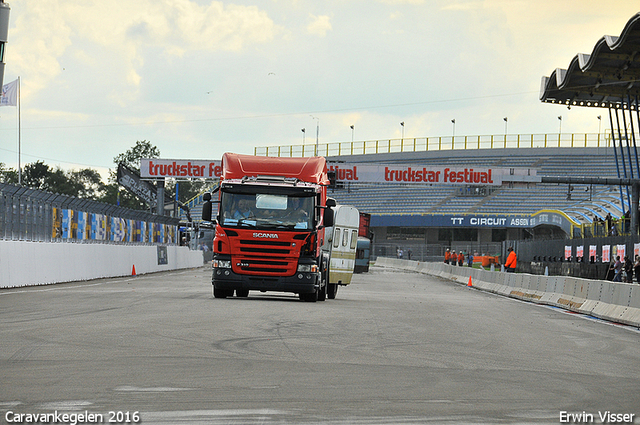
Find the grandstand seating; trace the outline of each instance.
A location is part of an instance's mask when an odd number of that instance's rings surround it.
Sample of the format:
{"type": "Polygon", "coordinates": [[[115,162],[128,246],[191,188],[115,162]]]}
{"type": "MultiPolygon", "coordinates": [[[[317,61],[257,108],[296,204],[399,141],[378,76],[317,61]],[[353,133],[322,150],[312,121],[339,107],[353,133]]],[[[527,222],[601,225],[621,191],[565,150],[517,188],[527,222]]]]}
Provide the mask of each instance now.
{"type": "MultiPolygon", "coordinates": [[[[608,211],[616,218],[623,214],[617,187],[574,185],[569,199],[569,184],[526,184],[504,185],[483,197],[463,196],[459,190],[459,186],[437,186],[419,185],[350,183],[344,189],[335,189],[330,193],[338,202],[352,205],[371,214],[510,214],[531,214],[544,209],[561,210],[580,223],[589,223],[596,215],[605,216],[608,211]]],[[[415,152],[395,154],[394,163],[417,163],[434,166],[448,166],[463,167],[467,165],[506,168],[535,168],[539,176],[606,177],[615,179],[618,175],[612,149],[594,148],[532,148],[534,149],[499,150],[450,151],[446,157],[440,156],[419,155],[415,152]]],[[[357,158],[341,157],[341,161],[352,162],[362,161],[363,156],[357,158]]],[[[384,160],[390,163],[390,154],[384,154],[384,160]]],[[[376,155],[368,155],[371,162],[376,155]]]]}

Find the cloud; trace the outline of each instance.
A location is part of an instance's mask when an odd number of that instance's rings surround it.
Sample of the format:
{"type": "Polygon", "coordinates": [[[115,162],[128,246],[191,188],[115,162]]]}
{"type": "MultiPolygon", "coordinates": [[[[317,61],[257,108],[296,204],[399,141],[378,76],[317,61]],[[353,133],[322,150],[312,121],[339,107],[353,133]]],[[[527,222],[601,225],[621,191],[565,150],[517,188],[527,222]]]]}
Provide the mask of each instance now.
{"type": "Polygon", "coordinates": [[[394,5],[402,5],[406,4],[415,5],[420,5],[425,3],[425,0],[380,0],[380,3],[394,5]]]}
{"type": "Polygon", "coordinates": [[[307,31],[311,34],[317,35],[323,37],[325,36],[328,31],[332,30],[332,25],[331,25],[329,16],[323,15],[319,16],[309,15],[312,21],[307,27],[307,31]]]}
{"type": "Polygon", "coordinates": [[[144,54],[148,48],[163,51],[166,56],[179,57],[186,52],[203,51],[239,51],[253,44],[269,43],[280,31],[267,13],[255,6],[243,6],[215,1],[202,5],[194,0],[140,0],[120,3],[114,8],[113,3],[95,0],[26,0],[13,6],[12,15],[16,17],[9,34],[9,47],[7,59],[18,75],[24,76],[24,96],[44,88],[68,66],[65,62],[75,58],[83,57],[83,64],[91,63],[95,67],[106,67],[116,74],[122,83],[137,87],[141,81],[139,71],[145,60],[144,54]]]}

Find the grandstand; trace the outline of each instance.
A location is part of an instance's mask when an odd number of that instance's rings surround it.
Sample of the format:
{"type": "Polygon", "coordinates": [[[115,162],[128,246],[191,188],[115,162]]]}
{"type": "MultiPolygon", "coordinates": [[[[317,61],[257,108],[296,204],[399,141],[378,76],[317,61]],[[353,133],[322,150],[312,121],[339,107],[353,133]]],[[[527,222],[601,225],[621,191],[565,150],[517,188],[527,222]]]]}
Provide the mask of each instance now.
{"type": "MultiPolygon", "coordinates": [[[[506,185],[496,188],[472,188],[481,190],[461,190],[461,186],[453,185],[422,186],[414,185],[349,183],[344,188],[334,190],[332,194],[339,202],[351,204],[374,215],[449,214],[532,214],[544,209],[561,210],[579,224],[590,224],[595,217],[604,218],[608,212],[617,217],[622,216],[623,209],[617,188],[611,187],[572,186],[571,193],[567,184],[518,184],[506,185]]],[[[535,168],[539,176],[569,176],[580,177],[596,175],[600,177],[618,177],[612,148],[599,147],[595,148],[540,148],[460,150],[429,152],[412,152],[333,157],[328,157],[327,161],[352,162],[389,162],[435,166],[455,166],[521,168],[535,168]]]]}

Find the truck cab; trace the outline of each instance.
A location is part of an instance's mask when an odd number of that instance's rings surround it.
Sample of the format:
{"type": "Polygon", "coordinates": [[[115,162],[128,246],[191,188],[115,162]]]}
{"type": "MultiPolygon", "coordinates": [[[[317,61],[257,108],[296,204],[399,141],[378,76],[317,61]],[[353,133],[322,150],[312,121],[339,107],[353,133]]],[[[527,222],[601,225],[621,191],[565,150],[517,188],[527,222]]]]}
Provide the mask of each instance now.
{"type": "Polygon", "coordinates": [[[218,192],[218,204],[216,233],[213,243],[213,294],[215,298],[225,298],[234,294],[239,297],[247,297],[250,290],[291,292],[299,294],[300,299],[307,301],[325,300],[328,274],[323,271],[328,267],[329,256],[322,248],[327,223],[332,221],[332,210],[327,205],[326,189],[328,182],[324,158],[273,158],[231,154],[224,154],[222,163],[223,172],[218,192]]]}

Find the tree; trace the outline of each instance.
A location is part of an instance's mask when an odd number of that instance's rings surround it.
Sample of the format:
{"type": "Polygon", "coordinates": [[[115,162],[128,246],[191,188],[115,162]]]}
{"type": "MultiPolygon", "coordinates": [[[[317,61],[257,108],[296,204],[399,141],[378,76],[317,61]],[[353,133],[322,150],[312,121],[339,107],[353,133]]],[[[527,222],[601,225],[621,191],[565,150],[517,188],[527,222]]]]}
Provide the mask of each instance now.
{"type": "Polygon", "coordinates": [[[71,171],[68,175],[69,181],[78,188],[78,197],[88,199],[95,199],[100,197],[104,193],[106,186],[102,181],[100,174],[96,170],[90,169],[82,169],[77,171],[71,171]]]}
{"type": "Polygon", "coordinates": [[[0,182],[8,184],[14,184],[14,185],[18,183],[18,173],[15,169],[11,168],[7,168],[5,163],[0,162],[0,182]]]}
{"type": "Polygon", "coordinates": [[[143,158],[156,158],[160,157],[160,150],[148,141],[144,140],[142,141],[137,141],[135,146],[125,152],[114,157],[114,163],[117,165],[122,164],[133,170],[140,171],[140,160],[143,158]]]}
{"type": "MultiPolygon", "coordinates": [[[[94,199],[100,197],[105,190],[105,186],[98,172],[91,169],[85,169],[65,171],[58,167],[54,169],[42,161],[38,161],[24,165],[22,176],[22,185],[29,188],[88,199],[94,199]]],[[[14,169],[5,169],[4,164],[0,164],[0,175],[5,183],[18,184],[17,173],[14,169]]]]}
{"type": "MultiPolygon", "coordinates": [[[[147,204],[140,200],[137,196],[126,190],[121,190],[117,178],[117,172],[112,170],[110,173],[108,184],[104,186],[104,193],[100,201],[118,205],[132,209],[143,210],[150,208],[147,204]]],[[[118,164],[122,164],[135,171],[140,172],[140,160],[143,158],[158,158],[160,155],[160,150],[148,141],[145,140],[141,141],[137,141],[135,145],[124,153],[119,154],[113,159],[117,169],[118,164]]]]}

